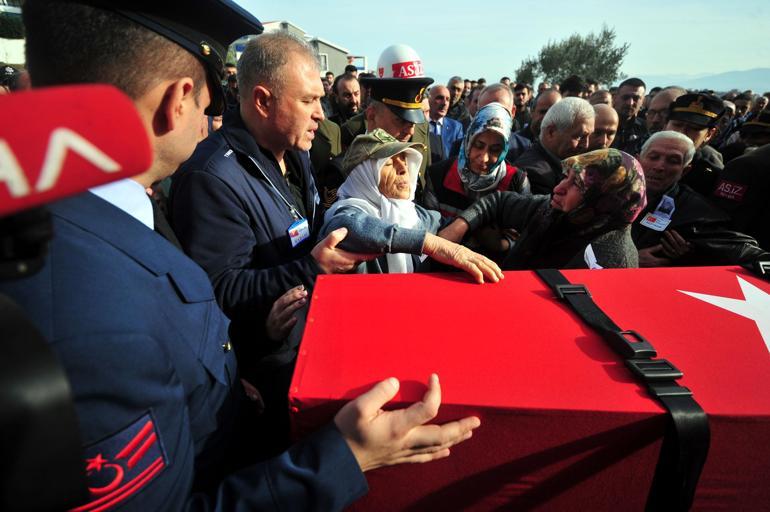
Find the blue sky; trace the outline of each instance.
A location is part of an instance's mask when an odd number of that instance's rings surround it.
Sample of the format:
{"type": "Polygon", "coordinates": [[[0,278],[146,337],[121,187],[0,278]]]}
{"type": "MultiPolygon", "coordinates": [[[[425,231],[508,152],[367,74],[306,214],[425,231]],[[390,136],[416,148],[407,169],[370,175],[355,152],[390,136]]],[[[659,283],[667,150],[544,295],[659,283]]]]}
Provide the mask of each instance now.
{"type": "Polygon", "coordinates": [[[770,66],[770,0],[744,0],[740,2],[680,0],[649,0],[636,2],[587,0],[557,1],[458,1],[422,2],[413,0],[353,1],[288,0],[284,1],[235,0],[263,21],[288,20],[312,34],[369,57],[369,67],[374,68],[380,52],[391,43],[406,43],[421,55],[427,75],[442,81],[455,74],[496,81],[503,75],[512,76],[524,57],[536,55],[540,48],[549,41],[558,41],[574,33],[598,32],[604,22],[616,30],[618,42],[628,42],[631,46],[621,69],[625,74],[646,77],[654,75],[678,76],[708,74],[770,66]]]}

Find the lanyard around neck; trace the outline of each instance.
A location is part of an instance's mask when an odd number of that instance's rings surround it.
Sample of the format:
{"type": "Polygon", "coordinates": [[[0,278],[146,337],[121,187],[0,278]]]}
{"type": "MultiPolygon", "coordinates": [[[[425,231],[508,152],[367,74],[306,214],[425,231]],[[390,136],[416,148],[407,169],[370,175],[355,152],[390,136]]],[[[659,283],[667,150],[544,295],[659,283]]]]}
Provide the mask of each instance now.
{"type": "Polygon", "coordinates": [[[302,216],[295,206],[288,201],[285,197],[279,190],[257,162],[252,156],[248,155],[248,157],[253,164],[254,164],[261,174],[267,181],[272,189],[285,204],[288,208],[289,212],[296,221],[302,218],[302,216]]]}

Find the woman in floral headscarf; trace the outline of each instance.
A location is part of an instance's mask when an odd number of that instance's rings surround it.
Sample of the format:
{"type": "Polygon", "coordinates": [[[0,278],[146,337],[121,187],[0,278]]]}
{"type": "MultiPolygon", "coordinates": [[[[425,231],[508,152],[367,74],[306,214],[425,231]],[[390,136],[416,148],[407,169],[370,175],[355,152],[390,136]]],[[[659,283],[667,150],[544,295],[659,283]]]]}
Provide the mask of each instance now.
{"type": "Polygon", "coordinates": [[[583,267],[597,268],[614,267],[638,267],[638,254],[630,237],[630,225],[646,204],[645,183],[641,166],[631,155],[614,149],[602,149],[566,159],[562,162],[566,176],[554,189],[552,196],[524,196],[514,193],[497,193],[485,197],[463,213],[439,235],[457,242],[468,232],[493,221],[502,227],[517,229],[521,235],[501,267],[505,269],[558,268],[583,267]]]}

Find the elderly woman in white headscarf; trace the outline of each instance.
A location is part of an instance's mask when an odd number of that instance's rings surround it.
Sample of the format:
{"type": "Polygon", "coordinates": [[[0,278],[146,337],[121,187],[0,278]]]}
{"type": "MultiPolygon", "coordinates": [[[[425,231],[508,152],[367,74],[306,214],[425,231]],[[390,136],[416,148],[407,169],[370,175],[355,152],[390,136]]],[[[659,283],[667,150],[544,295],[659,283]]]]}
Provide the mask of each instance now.
{"type": "Polygon", "coordinates": [[[427,210],[413,203],[419,168],[422,160],[421,144],[400,142],[379,128],[368,134],[358,136],[350,146],[343,163],[343,170],[348,176],[338,191],[338,201],[327,211],[321,236],[341,227],[348,228],[348,234],[339,246],[349,251],[383,255],[373,260],[359,264],[358,273],[406,273],[425,270],[424,260],[427,255],[440,262],[465,270],[481,283],[485,279],[496,282],[503,276],[499,268],[493,261],[464,247],[435,236],[439,228],[440,217],[438,213],[427,210]]]}

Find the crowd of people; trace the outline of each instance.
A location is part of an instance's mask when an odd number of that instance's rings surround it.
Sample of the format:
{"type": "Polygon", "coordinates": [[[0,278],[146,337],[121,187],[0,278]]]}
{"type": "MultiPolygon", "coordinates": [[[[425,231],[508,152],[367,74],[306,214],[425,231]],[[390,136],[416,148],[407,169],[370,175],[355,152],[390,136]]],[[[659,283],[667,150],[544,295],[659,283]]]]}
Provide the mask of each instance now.
{"type": "MultiPolygon", "coordinates": [[[[390,133],[401,140],[427,144],[425,173],[418,180],[415,203],[440,213],[444,224],[493,191],[559,197],[560,183],[567,178],[566,159],[598,150],[616,149],[635,158],[641,167],[648,202],[629,228],[636,255],[611,262],[596,257],[595,243],[583,246],[585,258],[570,259],[576,254],[561,255],[574,266],[621,267],[751,264],[769,247],[768,210],[760,198],[770,185],[767,173],[754,172],[767,153],[770,140],[770,110],[766,110],[770,93],[759,95],[749,91],[730,91],[717,96],[714,91],[692,91],[676,86],[650,88],[641,78],[630,78],[604,90],[596,81],[573,75],[556,84],[541,81],[536,90],[529,84],[512,82],[508,76],[488,85],[484,79],[472,80],[454,76],[445,84],[432,84],[422,97],[424,121],[413,121],[412,131],[391,129],[390,133]],[[490,116],[496,116],[494,126],[484,126],[490,116]]],[[[513,265],[508,257],[526,226],[503,229],[496,224],[470,230],[461,241],[507,268],[533,268],[513,265]]],[[[373,91],[394,85],[365,76],[354,88],[356,101],[340,100],[339,92],[330,87],[324,98],[329,110],[369,110],[373,91]]],[[[347,144],[343,139],[338,155],[332,154],[316,168],[318,186],[331,198],[344,179],[338,162],[344,157],[347,144]]],[[[343,75],[346,84],[352,84],[356,74],[348,70],[343,75]]],[[[404,89],[403,99],[415,91],[404,89]]],[[[520,216],[509,221],[518,224],[520,216]]]]}
{"type": "MultiPolygon", "coordinates": [[[[161,470],[140,482],[125,503],[141,511],[205,504],[219,508],[341,509],[366,492],[365,471],[386,465],[429,461],[449,455],[449,447],[468,438],[480,422],[474,417],[428,426],[441,404],[438,376],[430,375],[424,399],[403,410],[381,409],[398,392],[398,380],[386,379],[342,408],[331,423],[300,443],[290,444],[287,395],[314,281],[319,274],[464,271],[477,283],[500,281],[504,270],[546,268],[621,268],[663,266],[749,264],[770,257],[770,209],[763,196],[770,186],[770,112],[766,95],[689,91],[673,86],[649,89],[642,79],[632,77],[609,89],[576,76],[537,88],[505,78],[493,83],[456,77],[441,85],[425,75],[418,53],[403,44],[386,48],[374,73],[360,73],[352,66],[337,76],[319,69],[316,55],[306,43],[284,32],[264,34],[250,41],[237,63],[222,63],[225,45],[243,34],[261,32],[260,22],[229,1],[200,0],[184,13],[160,3],[142,10],[130,2],[26,0],[23,15],[27,37],[27,64],[33,88],[98,81],[117,86],[132,99],[146,125],[155,156],[151,168],[139,176],[96,188],[50,206],[55,235],[43,270],[35,275],[0,282],[0,291],[18,302],[56,350],[72,384],[90,482],[106,483],[98,459],[119,459],[115,449],[141,427],[152,430],[160,446],[161,470]]],[[[25,88],[17,70],[4,67],[14,90],[25,88]]]]}

